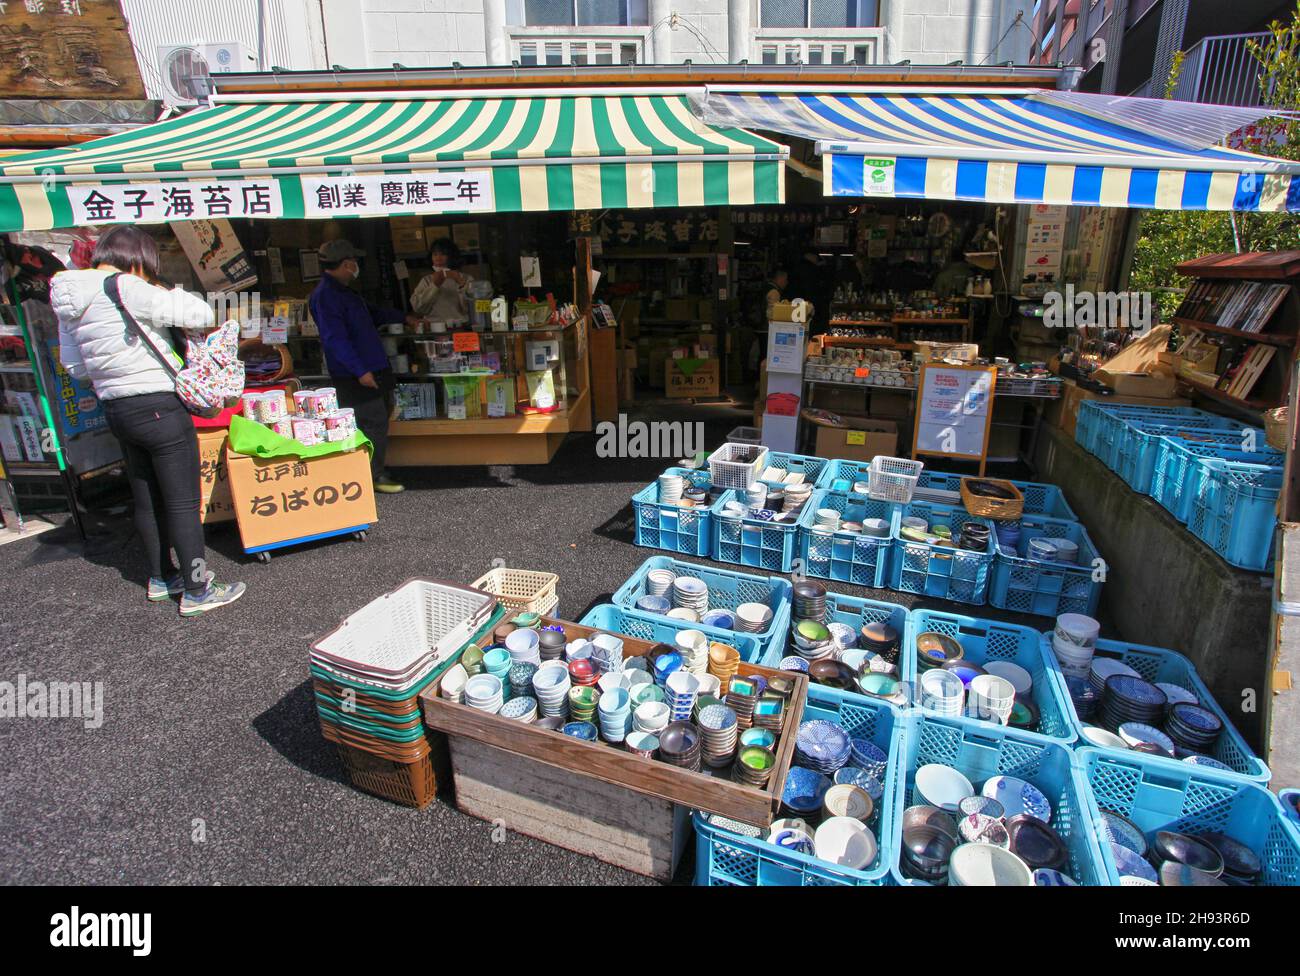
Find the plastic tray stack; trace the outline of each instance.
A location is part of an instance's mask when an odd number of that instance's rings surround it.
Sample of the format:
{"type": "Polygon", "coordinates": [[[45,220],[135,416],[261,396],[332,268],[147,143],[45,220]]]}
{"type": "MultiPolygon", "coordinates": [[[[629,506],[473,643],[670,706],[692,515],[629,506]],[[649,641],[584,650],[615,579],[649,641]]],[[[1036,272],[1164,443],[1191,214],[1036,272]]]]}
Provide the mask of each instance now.
{"type": "Polygon", "coordinates": [[[634,610],[640,616],[658,616],[637,609],[636,601],[646,595],[646,580],[652,570],[667,569],[679,576],[693,576],[709,588],[709,610],[734,610],[743,603],[763,603],[772,608],[772,621],[762,633],[754,634],[720,628],[713,628],[728,634],[756,638],[765,652],[773,640],[785,641],[785,632],[790,620],[790,581],[779,576],[758,576],[686,562],[666,556],[652,556],[639,566],[614,595],[612,603],[627,610],[634,610]]]}
{"type": "MultiPolygon", "coordinates": [[[[1075,754],[1098,808],[1130,819],[1148,838],[1161,829],[1194,835],[1218,831],[1248,846],[1259,858],[1263,869],[1258,882],[1267,885],[1300,886],[1300,831],[1274,795],[1256,785],[1208,768],[1167,763],[1146,755],[1085,748],[1075,754]]],[[[1110,885],[1120,885],[1120,875],[1108,843],[1098,845],[1110,885]]]]}
{"type": "Polygon", "coordinates": [[[987,601],[988,589],[996,545],[996,536],[988,520],[969,515],[964,508],[915,502],[902,508],[894,522],[892,567],[890,587],[895,590],[976,605],[984,605],[987,601]],[[990,526],[988,550],[984,553],[908,540],[901,537],[901,519],[913,515],[924,518],[932,527],[937,521],[950,526],[954,539],[960,535],[960,526],[970,520],[990,526]]]}
{"type": "Polygon", "coordinates": [[[1192,500],[1196,497],[1205,468],[1201,461],[1212,458],[1231,462],[1281,467],[1285,456],[1261,443],[1257,449],[1249,452],[1240,450],[1240,442],[1231,446],[1193,442],[1175,438],[1162,438],[1157,448],[1150,495],[1181,522],[1188,522],[1191,512],[1192,500]]]}
{"type": "Polygon", "coordinates": [[[653,643],[674,644],[677,633],[686,629],[702,631],[711,641],[727,644],[737,648],[743,661],[750,663],[760,663],[764,655],[763,645],[755,635],[737,633],[694,623],[641,612],[610,604],[603,604],[593,608],[579,621],[579,625],[615,634],[620,634],[653,643]]]}
{"type": "Polygon", "coordinates": [[[1143,494],[1150,494],[1159,445],[1166,438],[1230,448],[1240,448],[1249,437],[1257,437],[1259,444],[1264,444],[1264,433],[1262,429],[1243,432],[1243,427],[1227,428],[1216,422],[1221,418],[1195,424],[1185,420],[1173,425],[1129,421],[1117,446],[1113,469],[1134,490],[1143,494]]]}
{"type": "Polygon", "coordinates": [[[417,696],[472,639],[504,614],[491,594],[441,581],[413,580],[367,604],[311,646],[309,667],[322,735],[338,745],[341,757],[356,787],[411,806],[423,806],[432,800],[435,782],[417,696]]]}
{"type": "MultiPolygon", "coordinates": [[[[1023,779],[1040,790],[1052,806],[1051,823],[1068,846],[1068,865],[1061,870],[1082,886],[1111,885],[1093,827],[1098,817],[1096,805],[1087,783],[1074,761],[1074,753],[1062,744],[1012,730],[962,718],[937,717],[914,709],[904,718],[907,723],[903,810],[919,802],[915,797],[915,773],[922,765],[943,764],[956,769],[969,779],[977,793],[988,779],[1001,774],[1023,779]]],[[[894,868],[899,883],[910,886],[926,884],[904,877],[896,861],[894,868]]]]}
{"type": "Polygon", "coordinates": [[[873,864],[861,871],[845,868],[765,841],[759,828],[750,828],[696,812],[694,819],[696,834],[696,886],[794,886],[815,885],[876,886],[894,884],[891,871],[897,860],[896,844],[901,812],[900,776],[904,753],[904,715],[888,703],[856,697],[819,685],[809,685],[803,721],[818,719],[840,723],[852,737],[868,739],[888,756],[882,795],[871,824],[880,849],[873,864]]]}

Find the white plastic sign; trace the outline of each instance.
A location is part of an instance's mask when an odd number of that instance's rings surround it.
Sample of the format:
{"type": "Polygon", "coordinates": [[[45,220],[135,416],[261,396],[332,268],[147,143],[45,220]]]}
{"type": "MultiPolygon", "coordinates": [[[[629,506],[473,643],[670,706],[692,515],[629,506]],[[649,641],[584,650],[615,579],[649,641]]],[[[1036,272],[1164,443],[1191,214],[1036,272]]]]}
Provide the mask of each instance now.
{"type": "Polygon", "coordinates": [[[924,364],[919,381],[913,450],[913,455],[928,454],[983,460],[987,452],[988,433],[991,425],[996,369],[992,367],[970,367],[924,364]]]}

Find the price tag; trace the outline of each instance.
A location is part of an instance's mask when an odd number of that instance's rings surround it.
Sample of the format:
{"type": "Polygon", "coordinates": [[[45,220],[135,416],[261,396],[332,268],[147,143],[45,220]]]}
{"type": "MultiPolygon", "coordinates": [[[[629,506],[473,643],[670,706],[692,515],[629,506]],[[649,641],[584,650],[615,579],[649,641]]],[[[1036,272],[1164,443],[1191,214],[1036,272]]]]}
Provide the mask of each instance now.
{"type": "Polygon", "coordinates": [[[870,376],[870,367],[857,367],[854,374],[856,378],[865,378],[870,376]]]}
{"type": "Polygon", "coordinates": [[[846,445],[865,446],[866,431],[846,431],[846,445]]]}
{"type": "Polygon", "coordinates": [[[263,322],[261,333],[261,342],[270,345],[282,345],[287,342],[289,322],[286,316],[273,316],[272,318],[263,322]]]}
{"type": "Polygon", "coordinates": [[[474,332],[456,332],[452,334],[453,344],[453,351],[457,353],[467,353],[478,352],[480,349],[480,341],[479,334],[474,332]]]}
{"type": "Polygon", "coordinates": [[[475,312],[483,314],[490,314],[492,309],[492,299],[475,299],[475,312]]]}

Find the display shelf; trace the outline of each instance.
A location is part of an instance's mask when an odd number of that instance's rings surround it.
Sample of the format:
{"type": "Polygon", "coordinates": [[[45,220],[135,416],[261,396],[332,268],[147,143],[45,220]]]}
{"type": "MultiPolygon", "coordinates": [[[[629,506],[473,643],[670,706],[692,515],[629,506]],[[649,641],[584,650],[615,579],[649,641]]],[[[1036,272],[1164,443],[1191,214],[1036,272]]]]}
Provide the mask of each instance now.
{"type": "Polygon", "coordinates": [[[1270,333],[1256,332],[1251,332],[1229,327],[1225,327],[1178,316],[1172,316],[1172,321],[1179,326],[1189,329],[1235,337],[1251,341],[1285,347],[1295,346],[1300,336],[1279,335],[1270,333]]]}
{"type": "Polygon", "coordinates": [[[1214,387],[1180,375],[1177,380],[1186,385],[1194,391],[1224,403],[1243,409],[1254,411],[1261,411],[1269,408],[1271,404],[1266,401],[1252,398],[1248,399],[1241,399],[1230,395],[1214,387]]]}

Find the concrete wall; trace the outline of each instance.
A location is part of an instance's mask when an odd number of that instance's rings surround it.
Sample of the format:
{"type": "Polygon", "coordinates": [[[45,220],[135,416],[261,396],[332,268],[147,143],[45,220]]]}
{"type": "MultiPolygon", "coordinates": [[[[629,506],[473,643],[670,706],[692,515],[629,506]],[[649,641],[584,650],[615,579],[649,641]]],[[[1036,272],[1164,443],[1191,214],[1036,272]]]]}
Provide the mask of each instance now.
{"type": "Polygon", "coordinates": [[[366,38],[366,66],[385,67],[395,62],[414,67],[446,66],[457,60],[468,67],[485,64],[484,0],[364,0],[364,27],[366,38]]]}
{"type": "Polygon", "coordinates": [[[1031,37],[1028,25],[1033,6],[1032,0],[887,0],[882,6],[895,9],[882,12],[882,24],[887,17],[892,30],[898,31],[891,48],[896,60],[909,59],[920,64],[944,64],[957,59],[976,65],[982,62],[996,63],[1012,60],[1022,64],[1027,61],[1031,37]],[[1023,13],[1023,23],[1012,27],[1017,13],[1023,13]]]}
{"type": "Polygon", "coordinates": [[[1244,736],[1261,755],[1272,668],[1269,659],[1272,577],[1235,570],[1195,537],[1152,498],[1138,493],[1056,427],[1045,427],[1038,448],[1039,480],[1059,484],[1109,567],[1102,594],[1102,619],[1115,625],[1103,631],[1103,636],[1176,650],[1192,660],[1205,683],[1244,736]]]}

